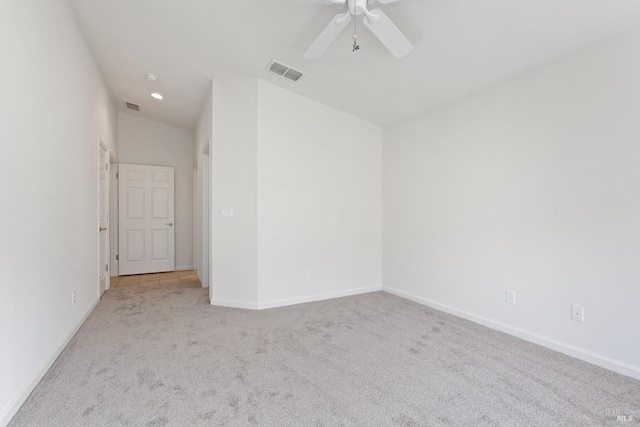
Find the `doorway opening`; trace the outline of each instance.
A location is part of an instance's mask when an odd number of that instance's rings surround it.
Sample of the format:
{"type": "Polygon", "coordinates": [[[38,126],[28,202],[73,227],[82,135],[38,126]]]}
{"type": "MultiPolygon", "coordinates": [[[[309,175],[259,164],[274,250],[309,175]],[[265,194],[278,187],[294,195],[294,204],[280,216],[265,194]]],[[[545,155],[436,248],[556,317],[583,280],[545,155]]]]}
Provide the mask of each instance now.
{"type": "Polygon", "coordinates": [[[173,167],[119,163],[118,169],[119,199],[118,209],[119,233],[119,257],[118,272],[120,276],[175,271],[175,175],[173,167]]]}
{"type": "Polygon", "coordinates": [[[209,293],[211,294],[211,207],[211,160],[210,151],[211,139],[209,139],[198,159],[199,183],[199,205],[198,210],[199,214],[198,229],[199,227],[198,238],[198,275],[203,286],[209,288],[209,293]]]}

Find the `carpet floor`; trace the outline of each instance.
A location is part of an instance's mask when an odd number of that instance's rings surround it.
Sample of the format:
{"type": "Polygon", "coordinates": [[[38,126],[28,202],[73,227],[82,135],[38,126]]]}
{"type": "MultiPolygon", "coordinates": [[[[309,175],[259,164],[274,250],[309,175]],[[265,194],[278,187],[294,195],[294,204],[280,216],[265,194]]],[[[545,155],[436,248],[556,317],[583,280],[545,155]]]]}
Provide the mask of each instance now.
{"type": "Polygon", "coordinates": [[[640,381],[619,375],[513,337],[382,292],[261,311],[249,311],[209,306],[206,289],[179,286],[117,289],[108,292],[15,417],[9,426],[296,426],[521,426],[621,425],[615,416],[622,411],[635,411],[634,423],[640,419],[640,381]]]}

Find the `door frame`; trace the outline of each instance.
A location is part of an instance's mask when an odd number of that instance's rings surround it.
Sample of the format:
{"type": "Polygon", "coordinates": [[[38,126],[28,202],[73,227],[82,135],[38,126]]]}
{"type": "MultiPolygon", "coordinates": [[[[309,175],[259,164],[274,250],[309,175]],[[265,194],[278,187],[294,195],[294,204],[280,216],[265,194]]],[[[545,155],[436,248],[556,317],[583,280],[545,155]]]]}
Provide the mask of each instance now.
{"type": "MultiPolygon", "coordinates": [[[[101,160],[101,150],[105,150],[105,159],[110,166],[111,150],[102,140],[99,140],[97,177],[98,179],[98,189],[97,193],[98,203],[98,225],[97,240],[98,244],[97,261],[98,266],[97,287],[98,297],[102,297],[100,286],[100,282],[102,270],[100,255],[100,224],[101,220],[100,213],[100,186],[101,160]]],[[[107,166],[107,176],[105,177],[106,187],[105,192],[106,200],[106,204],[105,208],[108,213],[108,222],[110,223],[111,219],[110,214],[110,179],[111,167],[107,166]]],[[[106,246],[106,264],[109,268],[110,261],[110,231],[107,229],[106,246]]],[[[105,292],[110,289],[110,272],[107,268],[105,283],[105,292]]]]}
{"type": "Polygon", "coordinates": [[[119,248],[118,241],[118,227],[119,223],[118,218],[118,194],[119,188],[117,179],[118,169],[118,160],[113,154],[110,158],[110,187],[110,237],[110,277],[115,277],[119,276],[118,252],[119,248]]]}
{"type": "Polygon", "coordinates": [[[202,151],[199,156],[199,168],[200,182],[198,188],[199,197],[198,246],[198,274],[203,287],[208,288],[211,294],[212,270],[211,231],[211,203],[212,199],[211,194],[211,163],[211,138],[209,138],[202,151]]]}
{"type": "Polygon", "coordinates": [[[194,158],[193,177],[193,213],[192,217],[193,223],[193,268],[197,273],[200,269],[199,238],[199,205],[200,201],[199,190],[200,185],[199,180],[199,168],[198,164],[199,160],[196,154],[194,158]]]}

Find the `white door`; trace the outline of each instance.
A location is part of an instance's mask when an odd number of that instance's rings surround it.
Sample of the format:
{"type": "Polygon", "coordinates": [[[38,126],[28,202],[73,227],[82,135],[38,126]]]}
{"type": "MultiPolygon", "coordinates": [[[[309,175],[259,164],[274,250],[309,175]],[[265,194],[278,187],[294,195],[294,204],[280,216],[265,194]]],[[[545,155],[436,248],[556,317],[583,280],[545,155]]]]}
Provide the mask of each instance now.
{"type": "Polygon", "coordinates": [[[109,157],[107,149],[101,143],[100,147],[99,184],[99,292],[101,296],[109,286],[109,273],[108,269],[109,251],[109,236],[108,232],[109,218],[109,174],[108,170],[109,164],[109,157]]]}
{"type": "Polygon", "coordinates": [[[120,164],[118,173],[119,177],[119,275],[127,275],[171,271],[175,270],[174,202],[174,167],[120,164]]]}

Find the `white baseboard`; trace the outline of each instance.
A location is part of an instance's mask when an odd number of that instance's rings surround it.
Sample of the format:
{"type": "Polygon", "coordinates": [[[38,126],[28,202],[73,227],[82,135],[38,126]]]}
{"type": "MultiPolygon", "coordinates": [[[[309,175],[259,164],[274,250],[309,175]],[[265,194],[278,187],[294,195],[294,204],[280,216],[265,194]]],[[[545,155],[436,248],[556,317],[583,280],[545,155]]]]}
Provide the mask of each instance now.
{"type": "Polygon", "coordinates": [[[382,285],[376,285],[374,286],[358,288],[342,291],[312,295],[303,297],[284,299],[264,302],[260,303],[254,303],[238,301],[224,300],[212,298],[210,301],[211,305],[234,308],[257,310],[261,310],[286,306],[317,301],[368,293],[382,290],[382,285]]]}
{"type": "Polygon", "coordinates": [[[175,266],[175,270],[177,271],[194,270],[194,266],[192,265],[181,265],[179,266],[175,266]]]}
{"type": "Polygon", "coordinates": [[[515,336],[522,339],[559,352],[569,356],[618,373],[640,380],[640,367],[631,365],[611,358],[594,353],[584,349],[567,344],[499,322],[423,298],[411,294],[394,288],[388,287],[383,285],[382,290],[389,293],[421,304],[471,321],[478,324],[515,336]]]}
{"type": "Polygon", "coordinates": [[[256,303],[252,303],[237,301],[226,300],[211,298],[210,303],[212,306],[216,306],[234,308],[253,310],[257,310],[258,308],[256,303]]]}
{"type": "Polygon", "coordinates": [[[55,349],[45,361],[41,365],[32,376],[0,413],[0,426],[7,426],[47,372],[57,359],[77,332],[94,310],[100,301],[99,297],[91,306],[83,317],[78,321],[61,341],[55,349]]]}
{"type": "Polygon", "coordinates": [[[381,285],[374,285],[376,286],[364,287],[328,293],[318,294],[303,297],[284,299],[258,303],[258,309],[260,310],[286,306],[298,304],[318,301],[349,296],[373,292],[379,291],[383,290],[381,285]]]}

